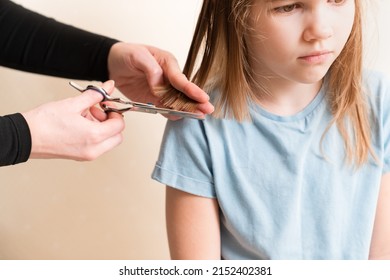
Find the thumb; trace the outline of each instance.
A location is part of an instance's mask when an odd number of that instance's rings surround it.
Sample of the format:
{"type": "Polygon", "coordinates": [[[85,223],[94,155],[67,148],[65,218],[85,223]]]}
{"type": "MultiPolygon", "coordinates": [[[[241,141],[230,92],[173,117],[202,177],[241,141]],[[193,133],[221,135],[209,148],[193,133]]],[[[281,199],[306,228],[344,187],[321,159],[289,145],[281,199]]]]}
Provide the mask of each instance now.
{"type": "MultiPolygon", "coordinates": [[[[79,105],[76,106],[82,110],[89,108],[103,101],[103,97],[101,93],[95,90],[91,89],[89,89],[81,94],[81,95],[77,97],[76,96],[74,101],[79,105]]],[[[110,80],[103,83],[101,87],[110,95],[113,91],[115,87],[115,84],[113,80],[110,80]]]]}
{"type": "Polygon", "coordinates": [[[109,80],[105,82],[104,82],[102,86],[109,95],[111,95],[113,92],[115,88],[115,84],[114,80],[109,80]]]}

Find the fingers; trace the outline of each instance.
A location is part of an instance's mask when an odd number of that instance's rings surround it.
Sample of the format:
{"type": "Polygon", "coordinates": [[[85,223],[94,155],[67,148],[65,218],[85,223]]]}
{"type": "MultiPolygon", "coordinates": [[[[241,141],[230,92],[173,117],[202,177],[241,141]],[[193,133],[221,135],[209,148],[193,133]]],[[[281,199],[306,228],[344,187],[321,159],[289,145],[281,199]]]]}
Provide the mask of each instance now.
{"type": "MultiPolygon", "coordinates": [[[[122,115],[114,112],[107,113],[94,106],[102,101],[102,97],[99,92],[92,90],[88,90],[81,95],[85,97],[78,103],[82,110],[86,111],[92,118],[86,117],[87,121],[85,125],[85,136],[87,145],[80,156],[79,160],[93,160],[95,159],[104,153],[112,149],[121,143],[123,139],[122,133],[125,127],[125,123],[122,115]]],[[[115,86],[114,81],[108,81],[102,84],[102,88],[109,94],[113,93],[115,86]]]]}
{"type": "Polygon", "coordinates": [[[79,156],[78,160],[81,161],[90,161],[94,160],[103,154],[111,150],[121,144],[123,140],[123,136],[121,132],[116,134],[115,134],[101,140],[100,137],[93,140],[98,140],[95,144],[91,144],[87,146],[79,156]]]}
{"type": "Polygon", "coordinates": [[[89,110],[89,112],[91,115],[92,119],[96,120],[100,122],[107,120],[108,116],[106,112],[105,112],[100,108],[95,107],[91,107],[89,110]]]}
{"type": "Polygon", "coordinates": [[[104,82],[102,86],[106,92],[110,95],[111,95],[115,88],[115,82],[113,80],[109,80],[105,82],[104,82]]]}
{"type": "Polygon", "coordinates": [[[171,85],[180,91],[184,92],[187,96],[201,103],[208,102],[210,97],[204,91],[194,84],[188,80],[188,78],[183,74],[175,57],[170,53],[159,49],[154,47],[148,47],[154,56],[156,60],[160,62],[161,67],[166,77],[171,85]]]}
{"type": "MultiPolygon", "coordinates": [[[[91,89],[84,92],[79,96],[72,99],[71,98],[72,106],[77,109],[75,110],[82,113],[80,114],[90,120],[97,120],[101,122],[106,120],[108,117],[106,113],[99,108],[94,106],[102,102],[102,94],[95,90],[91,89]]],[[[107,94],[111,95],[115,89],[115,85],[114,81],[110,80],[103,83],[101,87],[105,90],[107,94]]],[[[110,103],[109,101],[103,102],[111,107],[115,107],[115,105],[110,103]]]]}
{"type": "Polygon", "coordinates": [[[122,133],[119,133],[107,139],[101,143],[100,148],[100,155],[105,153],[120,145],[121,144],[123,140],[123,136],[122,133]]]}
{"type": "MultiPolygon", "coordinates": [[[[74,104],[73,104],[78,110],[82,111],[93,106],[94,106],[99,103],[103,100],[103,98],[102,94],[95,90],[90,89],[84,92],[78,96],[72,99],[74,104]]],[[[110,80],[103,83],[102,87],[108,94],[112,93],[115,87],[115,85],[114,81],[110,80]]]]}
{"type": "Polygon", "coordinates": [[[100,135],[101,139],[104,139],[109,138],[115,135],[120,133],[124,130],[125,126],[125,123],[122,115],[121,115],[117,113],[111,112],[108,114],[108,118],[104,121],[100,123],[97,123],[99,135],[100,135]]]}
{"type": "Polygon", "coordinates": [[[164,79],[163,70],[158,62],[158,58],[153,55],[148,49],[144,48],[140,49],[138,54],[133,57],[133,62],[135,67],[145,74],[150,88],[153,88],[164,84],[164,79]]]}
{"type": "Polygon", "coordinates": [[[168,52],[159,49],[154,47],[148,47],[148,48],[154,56],[157,61],[159,61],[163,71],[170,84],[174,87],[180,91],[184,93],[190,98],[201,103],[198,107],[199,111],[206,114],[210,114],[214,111],[214,107],[209,101],[209,97],[207,93],[193,83],[189,81],[187,77],[181,72],[180,68],[176,59],[173,55],[168,52]]]}
{"type": "Polygon", "coordinates": [[[197,107],[199,111],[205,114],[209,114],[213,113],[214,109],[214,107],[211,103],[207,102],[206,103],[202,103],[197,106],[199,107],[197,107]]]}
{"type": "Polygon", "coordinates": [[[110,113],[107,120],[100,122],[90,122],[85,125],[85,129],[83,131],[83,141],[80,141],[81,145],[81,149],[76,149],[80,152],[76,156],[78,161],[89,161],[94,160],[103,154],[109,151],[119,145],[123,141],[123,137],[122,133],[125,127],[124,119],[118,114],[114,113],[110,113]]]}

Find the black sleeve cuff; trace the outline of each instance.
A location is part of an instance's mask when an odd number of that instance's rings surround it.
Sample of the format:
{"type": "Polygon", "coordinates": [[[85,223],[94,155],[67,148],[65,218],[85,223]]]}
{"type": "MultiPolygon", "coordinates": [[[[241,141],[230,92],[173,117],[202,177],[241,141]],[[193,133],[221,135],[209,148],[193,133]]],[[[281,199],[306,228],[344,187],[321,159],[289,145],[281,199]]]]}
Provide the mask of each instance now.
{"type": "Polygon", "coordinates": [[[32,142],[31,141],[31,135],[29,127],[25,119],[20,113],[15,113],[17,114],[7,115],[3,117],[0,117],[0,166],[12,165],[20,163],[27,161],[30,155],[32,142]]]}

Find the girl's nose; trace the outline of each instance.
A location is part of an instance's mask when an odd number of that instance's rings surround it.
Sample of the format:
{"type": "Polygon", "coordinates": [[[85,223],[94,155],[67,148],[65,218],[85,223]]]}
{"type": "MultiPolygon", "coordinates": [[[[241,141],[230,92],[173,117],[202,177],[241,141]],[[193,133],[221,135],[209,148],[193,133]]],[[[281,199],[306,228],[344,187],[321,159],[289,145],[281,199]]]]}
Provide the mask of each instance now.
{"type": "Polygon", "coordinates": [[[307,19],[307,21],[303,35],[304,40],[307,41],[320,40],[324,40],[329,38],[333,36],[333,30],[329,17],[327,17],[325,13],[320,11],[319,11],[312,13],[307,19]]]}

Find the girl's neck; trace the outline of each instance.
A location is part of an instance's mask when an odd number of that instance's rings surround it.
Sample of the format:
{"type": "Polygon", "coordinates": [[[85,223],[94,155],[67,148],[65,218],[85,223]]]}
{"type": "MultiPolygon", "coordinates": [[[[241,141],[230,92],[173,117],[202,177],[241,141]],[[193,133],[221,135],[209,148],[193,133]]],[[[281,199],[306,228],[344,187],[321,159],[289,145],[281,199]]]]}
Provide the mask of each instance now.
{"type": "Polygon", "coordinates": [[[261,84],[265,86],[266,92],[260,89],[260,93],[257,98],[259,105],[269,112],[281,116],[289,116],[294,115],[301,111],[310,104],[312,100],[316,97],[322,85],[322,80],[319,81],[313,84],[306,84],[290,81],[283,81],[279,79],[275,80],[271,78],[261,82],[261,84]]]}

